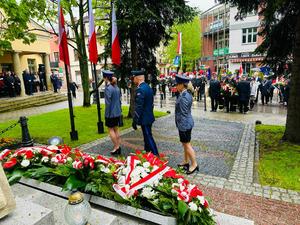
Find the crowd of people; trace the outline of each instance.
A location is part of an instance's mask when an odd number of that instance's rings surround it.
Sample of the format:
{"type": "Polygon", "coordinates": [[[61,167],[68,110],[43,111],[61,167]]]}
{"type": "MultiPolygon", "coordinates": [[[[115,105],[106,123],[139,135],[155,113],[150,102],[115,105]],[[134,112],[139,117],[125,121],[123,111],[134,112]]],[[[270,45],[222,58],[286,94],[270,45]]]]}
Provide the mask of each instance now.
{"type": "MultiPolygon", "coordinates": [[[[289,98],[290,80],[282,75],[276,78],[272,75],[263,75],[258,72],[253,73],[251,76],[246,74],[223,74],[218,76],[215,72],[211,76],[201,69],[199,72],[188,72],[183,74],[191,79],[190,80],[188,89],[191,91],[195,100],[200,101],[203,99],[207,84],[208,88],[208,95],[211,100],[211,111],[215,112],[218,110],[224,110],[226,113],[239,111],[241,113],[246,113],[254,108],[255,104],[259,103],[259,96],[261,101],[262,105],[268,105],[272,103],[275,90],[279,97],[278,102],[286,106],[287,106],[289,98]]],[[[166,99],[166,88],[168,88],[173,97],[178,95],[178,91],[176,88],[176,73],[172,72],[166,76],[161,74],[158,79],[159,92],[161,93],[162,99],[166,99]]],[[[151,85],[155,96],[157,83],[151,85]]]]}
{"type": "MultiPolygon", "coordinates": [[[[34,72],[30,72],[27,70],[23,70],[22,77],[23,81],[25,90],[24,90],[26,95],[33,95],[34,93],[48,91],[47,85],[46,74],[42,71],[34,72]]],[[[12,71],[3,71],[0,75],[0,97],[15,97],[20,96],[21,92],[21,81],[19,77],[12,71]]],[[[58,92],[62,86],[62,79],[56,73],[52,72],[50,79],[54,92],[58,92]]],[[[72,91],[74,98],[76,95],[74,88],[78,88],[77,85],[72,84],[72,91]]]]}

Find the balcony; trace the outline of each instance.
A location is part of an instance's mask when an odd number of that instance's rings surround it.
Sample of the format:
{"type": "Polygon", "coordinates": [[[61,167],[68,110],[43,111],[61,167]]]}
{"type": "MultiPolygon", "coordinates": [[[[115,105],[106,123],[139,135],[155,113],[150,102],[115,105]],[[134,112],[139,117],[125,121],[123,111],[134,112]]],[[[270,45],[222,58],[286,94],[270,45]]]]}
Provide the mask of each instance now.
{"type": "Polygon", "coordinates": [[[225,20],[225,23],[224,20],[217,20],[209,24],[209,26],[208,26],[204,29],[204,33],[202,34],[207,35],[211,34],[216,33],[222,30],[226,30],[229,29],[229,20],[225,20]]]}

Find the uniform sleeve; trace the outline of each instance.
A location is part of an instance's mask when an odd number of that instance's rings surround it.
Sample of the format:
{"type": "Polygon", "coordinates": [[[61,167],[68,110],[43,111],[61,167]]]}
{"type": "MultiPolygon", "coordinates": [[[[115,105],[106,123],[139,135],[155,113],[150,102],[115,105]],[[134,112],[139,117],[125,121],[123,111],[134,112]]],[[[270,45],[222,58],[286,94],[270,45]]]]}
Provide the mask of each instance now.
{"type": "Polygon", "coordinates": [[[145,94],[143,90],[142,92],[142,89],[138,88],[136,92],[135,105],[135,107],[134,118],[133,118],[135,123],[138,123],[140,117],[142,116],[144,103],[145,98],[145,94]]]}
{"type": "Polygon", "coordinates": [[[106,110],[106,117],[110,118],[110,114],[111,112],[110,108],[111,108],[112,97],[112,93],[110,89],[109,88],[108,86],[105,90],[105,107],[109,110],[106,110]]]}

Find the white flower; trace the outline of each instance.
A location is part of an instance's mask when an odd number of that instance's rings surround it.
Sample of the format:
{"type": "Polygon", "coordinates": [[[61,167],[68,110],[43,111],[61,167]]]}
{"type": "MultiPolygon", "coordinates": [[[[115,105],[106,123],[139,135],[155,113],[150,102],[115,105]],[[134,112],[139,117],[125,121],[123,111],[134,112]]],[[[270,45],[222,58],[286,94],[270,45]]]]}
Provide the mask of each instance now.
{"type": "Polygon", "coordinates": [[[144,168],[148,168],[150,165],[150,163],[148,162],[144,162],[143,165],[144,168]]]}
{"type": "Polygon", "coordinates": [[[191,202],[188,204],[192,212],[193,211],[197,211],[198,208],[196,204],[192,202],[191,202]]]}
{"type": "Polygon", "coordinates": [[[45,163],[49,161],[49,157],[45,156],[41,158],[41,162],[44,162],[45,163]]]}
{"type": "Polygon", "coordinates": [[[175,190],[173,189],[172,188],[171,193],[175,194],[179,193],[175,190]]]}
{"type": "Polygon", "coordinates": [[[208,210],[210,215],[213,216],[214,214],[214,213],[213,209],[209,208],[208,210]]]}
{"type": "Polygon", "coordinates": [[[100,171],[104,172],[105,173],[110,173],[110,172],[109,168],[105,167],[104,165],[100,165],[100,171]]]}
{"type": "Polygon", "coordinates": [[[203,211],[200,205],[198,208],[198,209],[200,213],[203,211]]]}
{"type": "Polygon", "coordinates": [[[193,185],[189,184],[188,187],[188,192],[192,192],[190,191],[197,185],[193,185]]]}
{"type": "Polygon", "coordinates": [[[67,160],[68,162],[72,162],[74,160],[70,157],[68,157],[67,160]]]}
{"type": "Polygon", "coordinates": [[[179,187],[179,184],[177,183],[173,183],[172,186],[172,188],[177,187],[179,187]]]}
{"type": "Polygon", "coordinates": [[[182,191],[185,189],[185,188],[181,183],[179,187],[181,192],[182,191]]]}
{"type": "Polygon", "coordinates": [[[180,184],[184,181],[182,178],[179,178],[178,181],[179,185],[180,184]]]}
{"type": "Polygon", "coordinates": [[[51,145],[47,147],[49,150],[58,150],[58,147],[54,145],[51,145]]]}
{"type": "Polygon", "coordinates": [[[24,167],[28,167],[30,165],[30,161],[26,159],[23,159],[21,163],[21,166],[24,167]]]}
{"type": "Polygon", "coordinates": [[[150,199],[156,194],[155,191],[154,191],[149,187],[145,187],[142,191],[141,195],[146,198],[150,199]]]}
{"type": "Polygon", "coordinates": [[[205,201],[205,200],[204,196],[197,196],[198,200],[199,200],[201,205],[204,205],[205,201]]]}

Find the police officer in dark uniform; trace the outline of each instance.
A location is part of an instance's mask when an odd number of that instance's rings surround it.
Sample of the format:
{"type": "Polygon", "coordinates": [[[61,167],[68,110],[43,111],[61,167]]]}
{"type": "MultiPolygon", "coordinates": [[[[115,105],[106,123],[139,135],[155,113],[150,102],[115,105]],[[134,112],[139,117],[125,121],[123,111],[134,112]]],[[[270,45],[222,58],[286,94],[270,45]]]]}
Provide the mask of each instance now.
{"type": "Polygon", "coordinates": [[[133,81],[137,87],[135,98],[135,111],[133,117],[133,121],[132,125],[133,129],[137,130],[137,125],[140,125],[142,128],[144,140],[144,147],[147,152],[151,151],[155,155],[159,155],[156,144],[153,138],[152,133],[152,125],[155,120],[153,112],[153,106],[154,108],[153,102],[154,100],[153,95],[153,91],[145,81],[144,70],[135,70],[137,71],[132,71],[133,81]]]}
{"type": "Polygon", "coordinates": [[[249,108],[248,108],[250,97],[251,90],[250,83],[250,82],[246,80],[247,78],[247,76],[245,75],[243,75],[241,80],[237,85],[237,89],[239,96],[239,109],[240,113],[244,113],[245,114],[248,112],[249,108]]]}
{"type": "Polygon", "coordinates": [[[209,95],[211,99],[211,112],[216,112],[218,107],[218,102],[219,102],[221,86],[219,81],[217,80],[216,76],[212,76],[214,77],[210,80],[209,95]]]}

